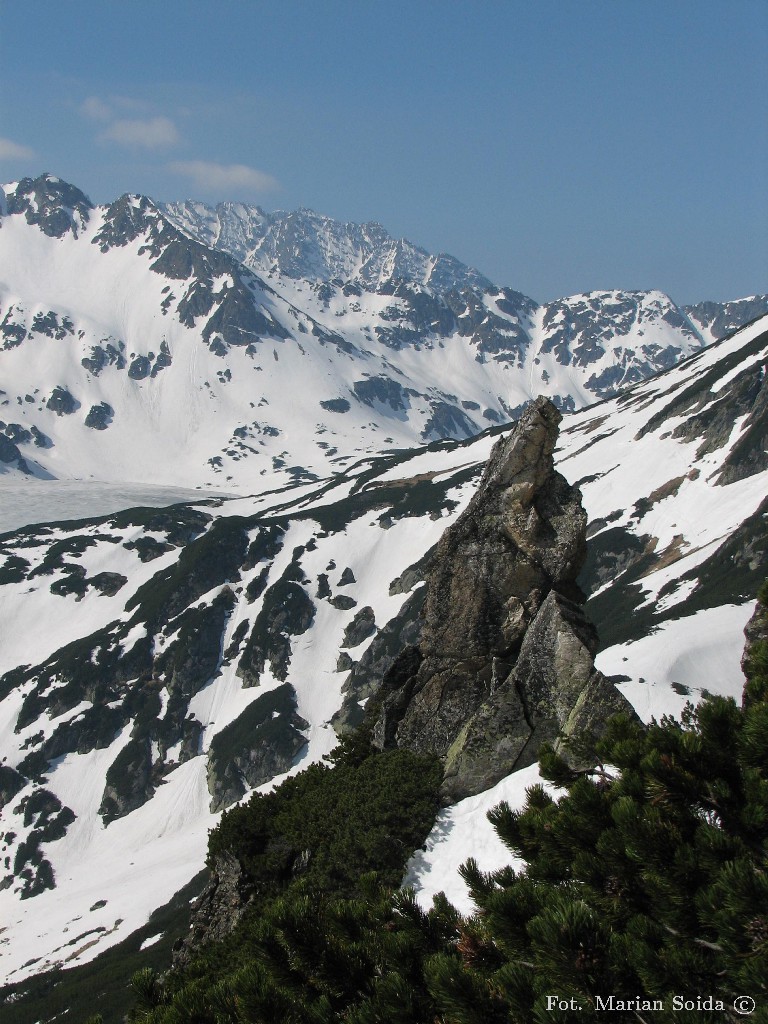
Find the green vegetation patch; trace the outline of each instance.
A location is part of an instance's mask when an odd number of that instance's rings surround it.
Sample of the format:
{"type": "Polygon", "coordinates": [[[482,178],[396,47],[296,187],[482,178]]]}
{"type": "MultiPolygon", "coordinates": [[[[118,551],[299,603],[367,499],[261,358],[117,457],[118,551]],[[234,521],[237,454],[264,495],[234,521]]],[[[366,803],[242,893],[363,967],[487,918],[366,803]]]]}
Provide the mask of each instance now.
{"type": "Polygon", "coordinates": [[[367,754],[358,764],[354,738],[343,742],[335,767],[318,763],[286,781],[271,794],[254,796],[245,806],[226,811],[219,826],[210,835],[209,862],[214,864],[217,854],[233,853],[254,881],[288,882],[295,863],[301,856],[302,874],[307,882],[333,892],[355,892],[360,875],[375,869],[386,884],[399,885],[405,863],[413,850],[424,841],[438,810],[437,792],[442,775],[438,759],[401,750],[367,754]]]}

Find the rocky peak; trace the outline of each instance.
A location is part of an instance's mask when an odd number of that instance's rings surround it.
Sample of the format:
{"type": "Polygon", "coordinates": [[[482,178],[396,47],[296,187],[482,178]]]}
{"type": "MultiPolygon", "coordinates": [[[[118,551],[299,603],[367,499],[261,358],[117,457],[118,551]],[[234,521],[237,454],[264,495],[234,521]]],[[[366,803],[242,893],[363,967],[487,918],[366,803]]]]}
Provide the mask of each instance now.
{"type": "Polygon", "coordinates": [[[547,592],[555,585],[569,596],[575,596],[575,581],[585,556],[586,515],[581,506],[580,493],[554,470],[553,454],[562,415],[548,399],[540,398],[530,404],[513,432],[496,443],[477,491],[462,515],[440,540],[430,578],[422,642],[431,657],[452,657],[455,651],[500,658],[509,657],[547,592]]]}
{"type": "Polygon", "coordinates": [[[440,539],[428,577],[423,629],[419,644],[405,649],[385,678],[374,734],[377,746],[399,746],[440,755],[445,763],[444,796],[448,802],[490,787],[510,772],[533,762],[542,741],[554,741],[562,731],[571,736],[595,729],[610,712],[630,709],[617,690],[593,668],[598,637],[581,610],[584,598],[575,582],[586,555],[586,520],[579,491],[554,470],[553,456],[562,415],[548,399],[540,398],[530,404],[513,431],[495,444],[477,492],[464,512],[440,539]]]}
{"type": "Polygon", "coordinates": [[[62,237],[70,231],[77,237],[79,231],[88,221],[93,205],[86,195],[74,186],[52,175],[45,173],[34,179],[26,178],[20,180],[13,191],[9,191],[6,197],[7,212],[11,214],[24,214],[29,225],[37,225],[49,237],[62,237]]]}
{"type": "Polygon", "coordinates": [[[732,301],[720,302],[706,301],[684,307],[685,312],[690,320],[700,331],[707,342],[719,340],[724,337],[768,312],[768,294],[750,296],[732,301]]]}

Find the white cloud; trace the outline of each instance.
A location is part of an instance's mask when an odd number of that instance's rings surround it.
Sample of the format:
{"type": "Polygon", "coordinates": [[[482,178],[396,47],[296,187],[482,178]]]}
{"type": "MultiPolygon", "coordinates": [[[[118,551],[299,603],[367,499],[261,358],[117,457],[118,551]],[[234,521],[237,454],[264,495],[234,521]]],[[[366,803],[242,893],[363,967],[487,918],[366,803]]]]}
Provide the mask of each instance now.
{"type": "Polygon", "coordinates": [[[167,147],[175,145],[181,140],[175,125],[169,118],[159,116],[146,119],[119,119],[112,122],[99,137],[103,140],[112,141],[124,146],[136,146],[148,149],[154,149],[167,147]]]}
{"type": "Polygon", "coordinates": [[[242,164],[232,164],[228,165],[198,160],[169,163],[168,168],[171,172],[191,179],[199,189],[220,192],[235,190],[245,190],[249,192],[259,192],[272,191],[280,187],[279,182],[268,174],[242,164]]]}
{"type": "Polygon", "coordinates": [[[0,159],[4,160],[21,159],[32,159],[35,155],[34,151],[28,147],[14,142],[12,140],[0,137],[0,159]]]}
{"type": "Polygon", "coordinates": [[[80,106],[79,110],[82,115],[90,119],[98,121],[108,121],[112,116],[112,108],[105,102],[96,96],[92,96],[85,99],[80,106]]]}
{"type": "Polygon", "coordinates": [[[129,97],[112,94],[104,98],[93,95],[86,98],[78,108],[81,115],[91,120],[106,122],[121,114],[125,115],[130,113],[135,115],[149,112],[150,108],[146,102],[129,97]]]}

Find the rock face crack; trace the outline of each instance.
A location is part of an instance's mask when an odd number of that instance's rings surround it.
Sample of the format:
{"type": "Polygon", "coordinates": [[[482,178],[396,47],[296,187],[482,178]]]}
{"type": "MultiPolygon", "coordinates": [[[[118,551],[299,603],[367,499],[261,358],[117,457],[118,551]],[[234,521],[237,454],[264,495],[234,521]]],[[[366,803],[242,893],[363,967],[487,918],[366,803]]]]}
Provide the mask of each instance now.
{"type": "Polygon", "coordinates": [[[579,491],[555,471],[553,457],[561,414],[551,402],[541,397],[529,405],[514,430],[495,445],[477,491],[467,508],[440,540],[428,575],[421,638],[396,660],[384,681],[373,737],[379,747],[398,746],[439,755],[445,761],[444,800],[453,801],[489,788],[510,772],[533,762],[543,741],[557,742],[599,728],[611,712],[632,710],[617,690],[593,666],[598,637],[581,610],[585,598],[575,582],[586,556],[586,518],[579,491]]]}

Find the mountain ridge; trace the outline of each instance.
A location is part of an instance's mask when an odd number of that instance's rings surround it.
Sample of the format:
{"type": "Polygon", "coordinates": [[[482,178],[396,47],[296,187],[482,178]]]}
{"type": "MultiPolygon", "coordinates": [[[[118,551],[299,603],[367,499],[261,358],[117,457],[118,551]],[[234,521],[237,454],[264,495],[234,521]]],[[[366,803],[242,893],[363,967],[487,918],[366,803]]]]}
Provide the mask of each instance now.
{"type": "MultiPolygon", "coordinates": [[[[214,248],[167,218],[162,204],[128,194],[105,206],[94,206],[80,190],[50,175],[9,186],[0,220],[0,370],[13,389],[0,396],[0,473],[60,478],[88,477],[248,490],[318,480],[364,456],[436,439],[472,437],[490,424],[513,420],[528,400],[544,393],[563,409],[581,408],[678,361],[704,344],[703,333],[663,293],[595,292],[542,306],[511,289],[472,283],[474,273],[454,260],[444,286],[389,276],[368,289],[358,280],[296,278],[266,267],[246,266],[223,247],[214,248]]],[[[712,320],[712,310],[700,312],[711,331],[760,306],[760,298],[743,307],[737,303],[712,320]]],[[[314,215],[315,245],[332,252],[332,220],[314,215]]],[[[302,251],[306,232],[297,213],[288,255],[302,251]]],[[[406,250],[424,263],[435,259],[407,242],[406,250]]],[[[383,249],[373,262],[386,263],[383,249]]]]}

